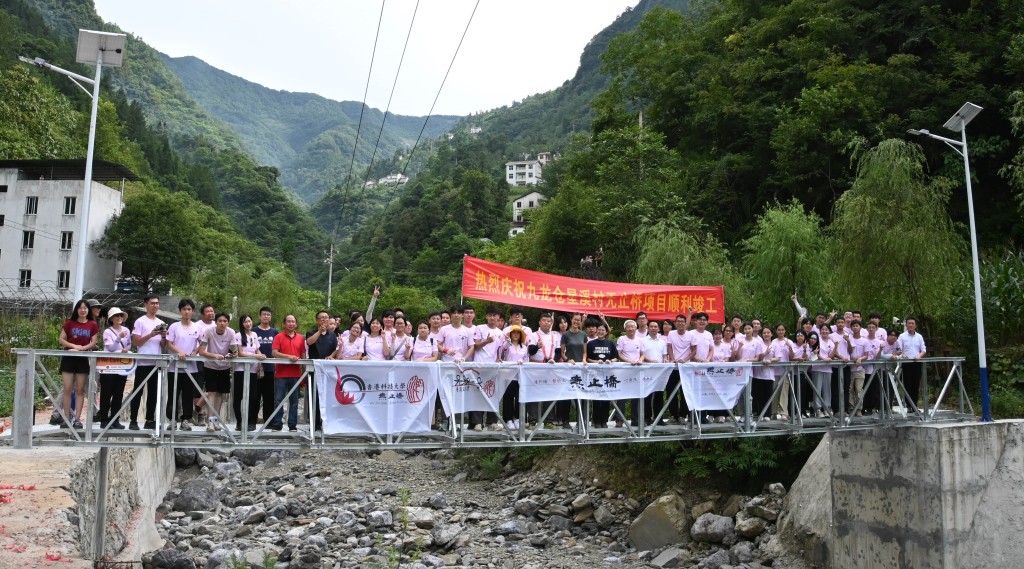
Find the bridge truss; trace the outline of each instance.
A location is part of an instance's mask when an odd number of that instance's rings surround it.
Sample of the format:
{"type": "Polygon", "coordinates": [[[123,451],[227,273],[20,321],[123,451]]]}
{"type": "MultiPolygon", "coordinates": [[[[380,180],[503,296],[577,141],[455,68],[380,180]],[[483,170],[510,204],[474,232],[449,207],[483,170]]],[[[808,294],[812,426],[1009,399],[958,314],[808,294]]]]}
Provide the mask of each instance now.
{"type": "MultiPolygon", "coordinates": [[[[21,348],[13,350],[18,357],[13,427],[0,438],[20,449],[41,446],[212,448],[226,451],[237,448],[339,450],[473,448],[615,444],[793,435],[844,430],[857,430],[976,419],[962,376],[963,358],[925,358],[914,363],[923,363],[921,406],[916,405],[904,386],[903,377],[908,361],[898,359],[873,361],[875,369],[865,380],[866,389],[880,386],[880,411],[862,416],[863,398],[821,418],[800,415],[800,400],[814,396],[808,363],[760,364],[784,369],[774,384],[774,397],[788,397],[792,415],[784,420],[771,418],[771,403],[758,410],[751,407],[751,381],[736,408],[725,412],[724,422],[706,422],[703,412],[691,411],[689,420],[681,424],[667,424],[668,401],[681,389],[677,385],[653,418],[643,416],[643,404],[639,406],[636,426],[631,426],[624,402],[611,401],[612,417],[624,420],[625,427],[589,426],[586,421],[575,420],[568,428],[539,428],[522,423],[516,428],[503,427],[497,431],[473,431],[462,414],[445,418],[446,429],[427,432],[378,434],[368,433],[325,434],[304,425],[296,432],[271,431],[266,423],[249,430],[248,404],[251,374],[245,371],[241,424],[241,431],[233,428],[229,402],[216,431],[175,429],[169,420],[157,421],[153,429],[107,429],[94,420],[95,406],[86,406],[82,430],[34,424],[34,402],[44,396],[60,402],[61,384],[58,359],[67,351],[21,348]],[[928,387],[942,385],[933,400],[928,387]],[[940,379],[929,385],[929,374],[940,379]]],[[[157,390],[157,414],[162,416],[169,393],[175,393],[174,381],[191,381],[196,388],[195,378],[185,373],[167,373],[175,358],[165,355],[117,354],[155,367],[148,384],[157,390]]],[[[312,360],[299,360],[305,371],[293,390],[306,383],[300,399],[306,417],[313,417],[316,394],[312,360]]],[[[518,417],[527,418],[527,406],[541,427],[552,416],[555,402],[520,404],[518,417]]],[[[95,360],[109,353],[77,353],[91,360],[87,400],[96,402],[98,395],[95,360]]],[[[131,386],[118,415],[127,409],[132,396],[142,396],[145,380],[131,386]]],[[[589,401],[571,400],[577,418],[588,416],[589,401]]],[[[844,398],[843,374],[839,374],[839,390],[832,397],[844,398]]],[[[236,363],[256,363],[256,359],[236,358],[236,363]]],[[[281,412],[287,401],[287,395],[274,412],[281,412]]],[[[266,363],[291,363],[286,360],[267,359],[266,363]]]]}

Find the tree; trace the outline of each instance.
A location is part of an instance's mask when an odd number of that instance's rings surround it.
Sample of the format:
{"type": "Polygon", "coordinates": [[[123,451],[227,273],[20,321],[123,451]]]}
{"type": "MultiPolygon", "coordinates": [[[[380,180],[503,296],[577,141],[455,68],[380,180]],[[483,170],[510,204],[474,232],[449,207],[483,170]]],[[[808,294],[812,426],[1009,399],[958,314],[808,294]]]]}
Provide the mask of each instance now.
{"type": "Polygon", "coordinates": [[[924,155],[920,146],[897,139],[887,139],[871,149],[857,151],[857,176],[852,188],[837,200],[835,217],[831,230],[836,243],[837,261],[837,281],[843,284],[853,305],[872,308],[901,317],[910,315],[939,317],[947,313],[954,282],[953,273],[962,267],[966,244],[946,211],[953,182],[945,178],[925,176],[924,155]]]}
{"type": "Polygon", "coordinates": [[[693,229],[688,231],[669,221],[660,221],[654,225],[640,229],[635,238],[639,252],[633,276],[638,283],[704,286],[723,286],[725,290],[725,301],[728,314],[747,314],[753,308],[744,278],[729,260],[725,247],[709,232],[693,223],[693,229]]]}
{"type": "Polygon", "coordinates": [[[13,67],[0,74],[0,159],[42,159],[79,158],[85,154],[85,147],[76,136],[79,117],[66,98],[34,76],[25,67],[13,67]]]}
{"type": "Polygon", "coordinates": [[[113,258],[122,262],[122,275],[141,284],[148,291],[158,281],[186,282],[195,267],[200,246],[200,233],[203,228],[199,218],[192,210],[194,203],[187,195],[180,193],[173,194],[151,189],[145,189],[127,197],[123,211],[113,218],[103,237],[91,245],[103,258],[113,258]]]}
{"type": "Polygon", "coordinates": [[[819,307],[834,303],[830,293],[831,240],[823,229],[821,217],[812,212],[806,212],[802,204],[795,199],[787,205],[776,204],[765,211],[758,219],[752,235],[741,243],[745,252],[742,264],[745,275],[751,284],[754,304],[761,313],[756,315],[773,322],[793,323],[793,307],[789,296],[798,292],[805,305],[819,307]]]}

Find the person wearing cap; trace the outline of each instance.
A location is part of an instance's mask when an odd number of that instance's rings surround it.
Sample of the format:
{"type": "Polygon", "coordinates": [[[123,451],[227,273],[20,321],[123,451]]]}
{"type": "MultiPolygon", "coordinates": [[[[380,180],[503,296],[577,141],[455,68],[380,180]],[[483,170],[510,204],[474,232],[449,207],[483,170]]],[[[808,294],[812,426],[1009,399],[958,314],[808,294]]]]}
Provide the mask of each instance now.
{"type": "MultiPolygon", "coordinates": [[[[123,425],[116,419],[123,403],[123,398],[128,372],[109,372],[101,373],[99,377],[100,389],[99,415],[98,420],[104,428],[115,429],[124,429],[123,425]]],[[[117,307],[111,307],[106,316],[109,325],[103,333],[103,351],[111,353],[129,353],[132,344],[130,331],[123,325],[128,315],[117,307]]]]}
{"type": "MultiPolygon", "coordinates": [[[[104,330],[106,323],[109,319],[108,315],[105,319],[103,316],[103,305],[96,299],[88,299],[87,302],[93,319],[97,324],[97,326],[100,331],[104,330]]],[[[98,350],[103,349],[98,344],[96,348],[98,350]]]]}

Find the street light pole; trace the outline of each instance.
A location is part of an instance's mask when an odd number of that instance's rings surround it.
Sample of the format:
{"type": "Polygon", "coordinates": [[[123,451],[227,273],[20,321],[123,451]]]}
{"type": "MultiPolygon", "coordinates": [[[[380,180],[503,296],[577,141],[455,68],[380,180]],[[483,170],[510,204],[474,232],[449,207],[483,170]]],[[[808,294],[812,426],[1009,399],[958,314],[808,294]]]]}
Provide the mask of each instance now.
{"type": "Polygon", "coordinates": [[[980,268],[973,200],[973,196],[966,131],[966,126],[983,108],[969,102],[964,104],[958,112],[945,123],[944,127],[955,132],[959,131],[962,137],[959,141],[932,134],[927,130],[909,129],[910,134],[924,136],[944,142],[963,158],[965,171],[972,256],[975,305],[979,364],[982,416],[982,422],[992,422],[988,375],[981,286],[980,268]]]}
{"type": "Polygon", "coordinates": [[[88,138],[79,229],[74,284],[73,303],[82,298],[84,291],[84,281],[86,258],[86,253],[89,243],[87,235],[89,227],[89,215],[91,203],[91,191],[96,128],[101,77],[103,66],[114,67],[122,67],[126,35],[114,33],[80,29],[75,60],[79,63],[94,63],[96,67],[94,79],[88,78],[53,65],[40,58],[18,57],[21,61],[60,73],[68,77],[89,94],[79,81],[93,85],[88,138]]]}

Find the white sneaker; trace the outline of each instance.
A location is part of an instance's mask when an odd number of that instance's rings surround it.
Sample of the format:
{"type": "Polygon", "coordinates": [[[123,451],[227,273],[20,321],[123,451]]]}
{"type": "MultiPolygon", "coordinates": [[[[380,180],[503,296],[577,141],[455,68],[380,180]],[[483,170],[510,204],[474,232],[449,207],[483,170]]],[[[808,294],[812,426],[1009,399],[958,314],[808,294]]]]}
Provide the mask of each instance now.
{"type": "Polygon", "coordinates": [[[207,432],[216,432],[218,429],[217,425],[218,421],[218,417],[212,417],[207,421],[206,428],[207,432]]]}
{"type": "Polygon", "coordinates": [[[483,431],[483,425],[481,424],[476,424],[473,428],[474,431],[479,432],[483,431]]]}
{"type": "Polygon", "coordinates": [[[494,423],[490,425],[489,430],[494,431],[499,431],[503,430],[501,425],[499,424],[501,423],[494,423]]]}
{"type": "Polygon", "coordinates": [[[506,427],[510,430],[514,430],[518,427],[515,426],[515,422],[512,420],[508,420],[506,423],[506,427]]]}

